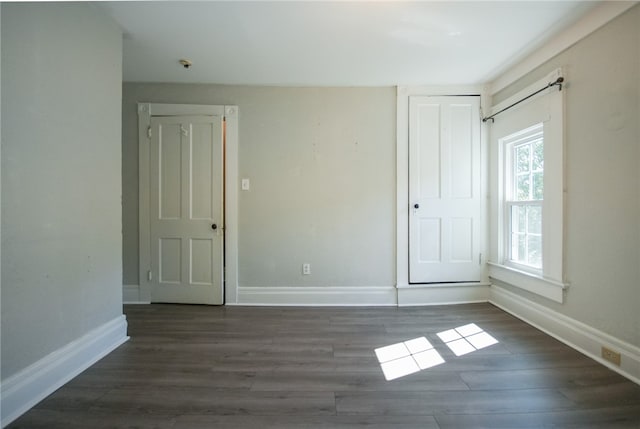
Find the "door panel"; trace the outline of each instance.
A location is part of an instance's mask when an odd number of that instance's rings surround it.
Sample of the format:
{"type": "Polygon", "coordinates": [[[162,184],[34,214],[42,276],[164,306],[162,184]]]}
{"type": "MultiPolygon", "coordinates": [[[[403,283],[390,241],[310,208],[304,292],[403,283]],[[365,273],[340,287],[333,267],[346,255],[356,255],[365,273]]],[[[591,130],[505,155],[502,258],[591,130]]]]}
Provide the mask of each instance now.
{"type": "Polygon", "coordinates": [[[479,261],[481,208],[480,189],[480,128],[479,97],[435,97],[419,96],[410,98],[409,113],[409,139],[410,163],[409,167],[410,229],[409,234],[410,283],[480,282],[482,272],[479,261]]]}
{"type": "Polygon", "coordinates": [[[182,152],[182,147],[180,129],[180,124],[166,124],[166,126],[159,124],[157,133],[159,137],[158,145],[159,179],[159,219],[177,219],[181,218],[181,206],[182,164],[181,160],[182,152]]]}
{"type": "Polygon", "coordinates": [[[192,284],[213,285],[213,273],[211,261],[213,260],[213,254],[214,242],[210,239],[191,239],[191,246],[190,250],[191,254],[190,276],[190,280],[192,284]]]}
{"type": "Polygon", "coordinates": [[[441,185],[440,181],[441,177],[440,166],[441,159],[440,154],[440,128],[431,125],[440,123],[440,106],[436,104],[416,104],[415,126],[416,137],[420,140],[420,145],[415,145],[412,155],[416,155],[417,161],[417,165],[421,167],[413,171],[419,174],[419,180],[414,182],[413,181],[414,189],[420,199],[433,198],[440,198],[440,193],[441,185]]]}
{"type": "Polygon", "coordinates": [[[182,279],[181,266],[182,254],[181,250],[182,246],[182,240],[179,238],[159,238],[159,259],[160,263],[158,267],[158,282],[166,284],[180,284],[182,279]]]}
{"type": "Polygon", "coordinates": [[[472,135],[472,112],[469,106],[451,105],[451,112],[450,145],[451,154],[450,158],[449,171],[451,187],[451,198],[467,199],[473,198],[474,172],[474,150],[473,143],[478,144],[478,139],[474,139],[472,135]]]}
{"type": "Polygon", "coordinates": [[[473,218],[453,218],[450,220],[451,224],[451,262],[471,262],[473,258],[472,254],[473,246],[473,218]]]}
{"type": "Polygon", "coordinates": [[[151,117],[150,172],[150,203],[151,301],[158,302],[213,304],[223,304],[223,261],[222,152],[222,118],[213,116],[151,117]]]}
{"type": "Polygon", "coordinates": [[[419,220],[420,248],[418,259],[420,263],[439,263],[441,260],[441,219],[437,218],[423,218],[419,220]]]}
{"type": "Polygon", "coordinates": [[[211,144],[212,138],[212,128],[204,124],[193,124],[192,128],[194,138],[190,141],[191,147],[191,178],[190,201],[190,211],[192,219],[206,220],[213,219],[213,209],[214,203],[213,199],[221,197],[213,191],[212,175],[213,173],[211,165],[214,161],[213,156],[213,148],[211,144]]]}

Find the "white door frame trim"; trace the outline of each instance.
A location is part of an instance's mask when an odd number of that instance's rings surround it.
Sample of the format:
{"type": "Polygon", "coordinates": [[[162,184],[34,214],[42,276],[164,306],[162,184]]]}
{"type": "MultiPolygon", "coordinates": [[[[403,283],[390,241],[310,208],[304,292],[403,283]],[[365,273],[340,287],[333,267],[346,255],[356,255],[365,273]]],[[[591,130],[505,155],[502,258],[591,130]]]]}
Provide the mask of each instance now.
{"type": "MultiPolygon", "coordinates": [[[[410,287],[409,282],[409,128],[409,97],[416,95],[428,96],[467,95],[481,95],[481,111],[487,111],[488,105],[487,88],[479,85],[466,86],[397,86],[397,109],[396,174],[396,288],[403,288],[410,287]]],[[[486,142],[486,131],[484,125],[481,129],[481,141],[486,142]]],[[[486,180],[483,176],[481,194],[486,195],[486,180]]],[[[482,163],[486,162],[485,146],[483,143],[481,157],[482,163]]],[[[487,208],[483,207],[483,214],[487,208]]],[[[486,168],[483,163],[482,168],[486,168]]]]}
{"type": "Polygon", "coordinates": [[[151,123],[151,116],[174,116],[203,115],[224,116],[226,123],[225,155],[224,164],[225,198],[224,205],[225,209],[224,242],[224,294],[226,303],[237,303],[238,269],[238,116],[238,106],[143,103],[138,103],[138,136],[139,160],[139,302],[151,302],[150,286],[147,277],[150,265],[149,196],[149,141],[147,133],[151,123]]]}

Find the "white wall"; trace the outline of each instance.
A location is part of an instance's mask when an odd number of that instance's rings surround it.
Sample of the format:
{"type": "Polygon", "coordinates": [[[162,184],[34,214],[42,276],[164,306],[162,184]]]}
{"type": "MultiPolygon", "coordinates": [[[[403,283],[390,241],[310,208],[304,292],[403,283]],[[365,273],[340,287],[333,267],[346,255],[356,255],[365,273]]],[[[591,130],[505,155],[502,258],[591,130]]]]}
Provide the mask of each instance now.
{"type": "Polygon", "coordinates": [[[26,367],[122,314],[121,209],[121,32],[92,5],[67,3],[3,4],[2,9],[2,231],[2,289],[1,293],[2,333],[2,382],[26,367]]]}
{"type": "Polygon", "coordinates": [[[640,7],[636,6],[494,96],[494,103],[499,102],[558,67],[562,67],[567,83],[565,87],[566,175],[567,190],[565,204],[565,265],[566,279],[570,284],[563,304],[558,304],[505,285],[510,291],[635,346],[640,346],[640,210],[640,7]]]}
{"type": "Polygon", "coordinates": [[[239,174],[251,179],[251,190],[239,194],[239,286],[244,287],[303,286],[317,287],[336,286],[395,286],[395,88],[303,88],[125,83],[123,93],[123,180],[124,284],[138,284],[138,191],[137,184],[138,154],[136,102],[149,102],[196,104],[230,104],[239,106],[239,174]],[[303,262],[312,263],[312,274],[304,277],[300,269],[303,262]]]}

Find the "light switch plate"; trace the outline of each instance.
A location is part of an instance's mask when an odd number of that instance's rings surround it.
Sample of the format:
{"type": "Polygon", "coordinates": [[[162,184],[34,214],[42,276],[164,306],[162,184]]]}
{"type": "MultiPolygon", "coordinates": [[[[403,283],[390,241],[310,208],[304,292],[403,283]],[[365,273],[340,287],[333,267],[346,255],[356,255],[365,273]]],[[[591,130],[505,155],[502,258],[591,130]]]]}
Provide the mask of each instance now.
{"type": "Polygon", "coordinates": [[[241,186],[242,190],[246,190],[245,191],[250,189],[250,180],[247,178],[243,178],[241,182],[241,186]]]}

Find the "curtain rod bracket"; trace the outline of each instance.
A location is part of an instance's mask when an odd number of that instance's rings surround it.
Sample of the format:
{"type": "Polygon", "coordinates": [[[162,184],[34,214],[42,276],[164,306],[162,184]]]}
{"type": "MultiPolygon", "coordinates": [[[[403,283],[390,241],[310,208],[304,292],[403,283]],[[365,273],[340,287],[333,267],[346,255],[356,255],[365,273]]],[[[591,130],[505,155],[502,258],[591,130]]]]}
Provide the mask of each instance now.
{"type": "Polygon", "coordinates": [[[558,86],[560,92],[561,90],[562,92],[563,81],[564,83],[564,78],[561,76],[557,78],[555,82],[549,84],[549,87],[556,86],[558,86]]]}

